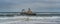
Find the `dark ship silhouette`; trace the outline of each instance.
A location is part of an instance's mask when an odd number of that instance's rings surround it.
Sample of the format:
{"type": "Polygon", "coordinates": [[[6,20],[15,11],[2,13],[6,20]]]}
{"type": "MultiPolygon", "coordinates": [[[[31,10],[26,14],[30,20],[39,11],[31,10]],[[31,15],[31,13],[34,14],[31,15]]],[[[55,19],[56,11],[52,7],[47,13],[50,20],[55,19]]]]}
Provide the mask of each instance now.
{"type": "Polygon", "coordinates": [[[25,12],[25,9],[22,9],[22,13],[19,14],[23,15],[36,15],[36,13],[33,13],[31,9],[29,7],[27,12],[26,10],[25,12]]]}

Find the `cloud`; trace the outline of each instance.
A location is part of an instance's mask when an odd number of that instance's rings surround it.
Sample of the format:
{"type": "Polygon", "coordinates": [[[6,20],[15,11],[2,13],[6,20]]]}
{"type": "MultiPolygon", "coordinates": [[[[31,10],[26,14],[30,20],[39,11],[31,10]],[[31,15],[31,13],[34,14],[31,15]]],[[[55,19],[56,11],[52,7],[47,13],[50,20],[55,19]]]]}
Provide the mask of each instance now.
{"type": "Polygon", "coordinates": [[[60,0],[0,0],[0,10],[1,8],[0,12],[7,12],[5,11],[12,12],[18,12],[22,10],[20,9],[25,9],[30,8],[34,11],[45,12],[57,12],[55,11],[59,12],[59,7],[60,9],[59,5],[60,7],[60,0]],[[56,8],[57,8],[57,9],[56,10],[56,8]]]}

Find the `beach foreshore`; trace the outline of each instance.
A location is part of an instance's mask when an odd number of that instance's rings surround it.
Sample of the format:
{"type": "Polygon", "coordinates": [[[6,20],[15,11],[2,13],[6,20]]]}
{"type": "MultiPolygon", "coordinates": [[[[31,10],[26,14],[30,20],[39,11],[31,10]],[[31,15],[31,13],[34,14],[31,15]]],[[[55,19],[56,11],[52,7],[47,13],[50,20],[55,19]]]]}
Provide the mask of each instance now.
{"type": "Polygon", "coordinates": [[[30,16],[16,16],[14,17],[10,17],[0,18],[1,19],[1,23],[0,24],[58,24],[60,21],[60,17],[42,17],[30,16]],[[3,21],[3,22],[2,23],[2,21],[3,21]]]}

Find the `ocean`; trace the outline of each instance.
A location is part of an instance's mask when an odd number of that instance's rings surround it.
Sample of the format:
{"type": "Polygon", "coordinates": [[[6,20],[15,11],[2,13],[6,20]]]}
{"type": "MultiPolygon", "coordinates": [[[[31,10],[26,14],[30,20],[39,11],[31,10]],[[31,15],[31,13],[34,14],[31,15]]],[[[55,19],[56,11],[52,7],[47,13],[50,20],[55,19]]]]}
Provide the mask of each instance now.
{"type": "Polygon", "coordinates": [[[7,12],[9,13],[5,12],[1,12],[3,13],[0,13],[0,24],[60,24],[60,12],[58,13],[54,12],[56,13],[39,13],[35,16],[29,15],[31,16],[27,15],[20,15],[20,13],[15,13],[17,12],[13,13],[7,12]]]}
{"type": "Polygon", "coordinates": [[[0,17],[0,24],[60,24],[60,16],[51,16],[53,17],[45,16],[15,16],[11,17],[0,17]]]}

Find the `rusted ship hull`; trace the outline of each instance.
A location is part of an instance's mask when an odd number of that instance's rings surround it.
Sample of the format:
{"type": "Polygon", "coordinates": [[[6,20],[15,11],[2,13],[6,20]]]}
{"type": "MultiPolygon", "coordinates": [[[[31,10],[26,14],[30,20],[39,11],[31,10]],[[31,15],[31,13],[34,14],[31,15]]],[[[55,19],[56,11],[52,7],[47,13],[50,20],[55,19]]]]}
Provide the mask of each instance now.
{"type": "Polygon", "coordinates": [[[37,15],[34,13],[30,14],[24,13],[19,13],[22,15],[37,15]]]}

